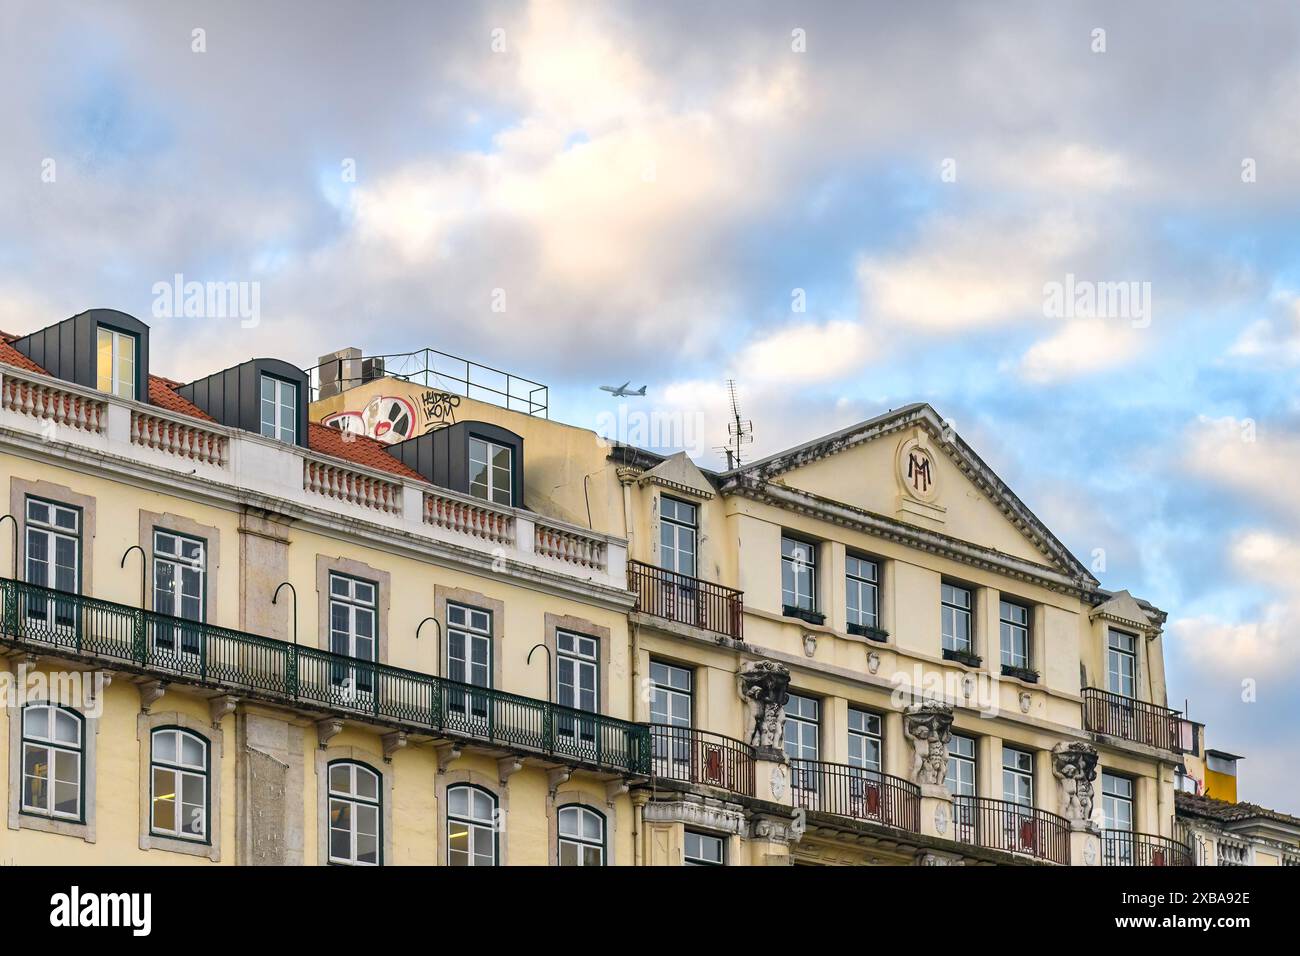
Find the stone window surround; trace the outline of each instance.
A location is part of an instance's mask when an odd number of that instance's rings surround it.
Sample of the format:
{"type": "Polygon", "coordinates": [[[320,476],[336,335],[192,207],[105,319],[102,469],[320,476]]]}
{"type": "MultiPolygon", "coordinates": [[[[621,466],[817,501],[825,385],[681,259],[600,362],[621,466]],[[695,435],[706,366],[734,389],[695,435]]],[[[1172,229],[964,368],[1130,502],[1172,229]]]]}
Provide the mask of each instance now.
{"type": "Polygon", "coordinates": [[[616,824],[616,812],[612,803],[595,798],[584,790],[571,788],[548,795],[548,829],[549,865],[559,866],[559,839],[558,822],[560,810],[566,807],[579,806],[594,811],[599,814],[604,822],[604,866],[615,866],[616,824]]]}
{"type": "Polygon", "coordinates": [[[154,530],[170,531],[183,536],[204,540],[205,544],[205,569],[204,622],[217,622],[218,574],[220,563],[220,532],[218,528],[202,524],[182,515],[141,510],[139,514],[139,542],[146,555],[145,561],[147,578],[146,593],[146,608],[154,608],[154,530]]]}
{"type": "Polygon", "coordinates": [[[497,830],[497,866],[506,866],[508,862],[508,821],[509,787],[501,784],[499,780],[477,771],[449,769],[438,774],[436,785],[437,817],[437,865],[448,866],[447,841],[448,832],[447,793],[449,788],[465,784],[477,787],[490,793],[496,800],[498,825],[497,830]]]}
{"type": "Polygon", "coordinates": [[[139,846],[141,850],[162,850],[207,858],[213,862],[219,862],[221,857],[221,798],[224,733],[220,727],[179,712],[142,713],[137,716],[137,738],[139,743],[140,769],[139,803],[140,809],[140,831],[139,846]],[[208,744],[208,774],[207,841],[196,841],[151,833],[152,732],[163,727],[177,727],[202,737],[208,744]]]}
{"type": "Polygon", "coordinates": [[[316,587],[318,598],[318,646],[325,651],[330,651],[330,602],[329,579],[331,572],[373,583],[376,587],[376,661],[385,664],[389,661],[388,622],[392,593],[390,572],[381,570],[359,561],[340,556],[332,557],[318,554],[316,560],[316,587]]]}
{"type": "Polygon", "coordinates": [[[72,706],[58,699],[25,701],[25,705],[54,704],[75,711],[82,719],[82,799],[86,817],[82,823],[21,812],[22,780],[22,707],[8,707],[9,731],[9,780],[8,827],[12,830],[28,829],[78,837],[89,843],[96,843],[96,772],[97,738],[100,722],[98,718],[89,716],[80,708],[72,706]]]}
{"type": "Polygon", "coordinates": [[[10,512],[17,521],[18,554],[16,558],[20,576],[25,580],[26,500],[29,496],[79,508],[81,512],[79,571],[81,594],[94,594],[92,578],[94,565],[93,548],[96,531],[96,498],[73,491],[70,487],[43,480],[32,481],[16,477],[11,477],[10,512]]]}
{"type": "Polygon", "coordinates": [[[434,589],[435,615],[442,629],[442,646],[440,650],[441,658],[438,663],[438,674],[443,677],[449,676],[447,666],[449,650],[447,604],[452,603],[490,612],[491,620],[492,688],[503,688],[503,671],[502,636],[506,633],[504,621],[505,602],[464,588],[435,585],[434,589]]]}
{"type": "Polygon", "coordinates": [[[340,865],[329,863],[329,794],[328,769],[331,764],[342,761],[362,764],[380,777],[381,817],[380,866],[392,865],[393,843],[393,809],[394,769],[391,762],[386,762],[381,754],[351,746],[338,746],[316,749],[314,762],[316,777],[317,803],[317,866],[340,865]]]}
{"type": "Polygon", "coordinates": [[[575,616],[546,612],[544,616],[545,645],[549,652],[556,686],[551,691],[558,698],[558,631],[564,631],[596,639],[598,646],[597,674],[598,678],[597,711],[602,714],[609,714],[609,679],[611,644],[611,629],[575,616]]]}
{"type": "Polygon", "coordinates": [[[646,824],[672,825],[677,830],[678,856],[674,865],[685,865],[684,852],[684,835],[686,830],[705,832],[724,839],[724,865],[733,865],[740,857],[742,846],[741,841],[747,831],[745,811],[738,805],[705,800],[692,796],[686,796],[679,800],[652,801],[645,806],[643,813],[646,824]]]}

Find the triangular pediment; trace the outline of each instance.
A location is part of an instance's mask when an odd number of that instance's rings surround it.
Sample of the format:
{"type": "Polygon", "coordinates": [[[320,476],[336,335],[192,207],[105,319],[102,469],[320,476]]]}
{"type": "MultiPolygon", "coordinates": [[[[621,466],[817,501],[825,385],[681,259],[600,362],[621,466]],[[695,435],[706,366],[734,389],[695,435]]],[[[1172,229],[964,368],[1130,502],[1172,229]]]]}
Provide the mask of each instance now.
{"type": "Polygon", "coordinates": [[[1094,619],[1103,619],[1122,626],[1127,626],[1145,632],[1157,629],[1148,612],[1126,589],[1113,594],[1105,601],[1093,608],[1089,616],[1094,619]]]}
{"type": "Polygon", "coordinates": [[[761,482],[797,490],[902,524],[933,532],[1023,561],[1048,566],[1071,578],[1095,586],[1097,581],[1010,489],[927,403],[902,408],[722,475],[723,488],[761,482]]]}
{"type": "Polygon", "coordinates": [[[639,480],[645,483],[656,484],[678,492],[706,500],[715,496],[715,490],[703,473],[683,451],[669,457],[644,473],[639,480]]]}

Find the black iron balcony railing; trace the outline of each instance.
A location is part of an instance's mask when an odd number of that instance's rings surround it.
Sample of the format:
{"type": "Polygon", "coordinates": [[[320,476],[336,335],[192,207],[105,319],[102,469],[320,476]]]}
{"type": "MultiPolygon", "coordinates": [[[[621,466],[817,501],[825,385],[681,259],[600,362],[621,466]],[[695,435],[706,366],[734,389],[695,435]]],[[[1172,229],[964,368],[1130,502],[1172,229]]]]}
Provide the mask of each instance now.
{"type": "Polygon", "coordinates": [[[753,749],[749,744],[721,735],[688,727],[652,723],[649,727],[653,754],[653,776],[660,779],[711,786],[743,796],[753,796],[755,792],[755,773],[753,749]]]}
{"type": "Polygon", "coordinates": [[[1081,690],[1084,725],[1088,731],[1177,752],[1194,751],[1196,745],[1194,739],[1195,726],[1176,711],[1090,686],[1081,690]]]}
{"type": "Polygon", "coordinates": [[[743,592],[714,583],[632,560],[628,562],[629,588],[638,595],[638,610],[671,621],[690,625],[738,639],[743,635],[743,592]]]}
{"type": "Polygon", "coordinates": [[[189,621],[102,600],[1,578],[3,639],[38,649],[48,649],[141,669],[161,677],[258,694],[373,721],[392,723],[441,736],[445,734],[544,754],[576,763],[641,775],[651,773],[650,729],[643,725],[486,688],[203,623],[189,621]]]}
{"type": "Polygon", "coordinates": [[[954,799],[953,813],[954,838],[961,842],[1002,851],[1027,854],[1049,862],[1065,865],[1069,864],[1069,824],[1064,818],[1049,812],[1003,800],[970,796],[959,796],[954,799]]]}
{"type": "Polygon", "coordinates": [[[1107,829],[1102,831],[1103,852],[1103,864],[1107,866],[1191,866],[1193,861],[1192,852],[1188,846],[1170,838],[1118,829],[1107,829]]]}
{"type": "Polygon", "coordinates": [[[794,806],[809,810],[878,823],[917,833],[920,826],[920,788],[912,782],[880,772],[842,764],[800,759],[790,759],[794,806]]]}

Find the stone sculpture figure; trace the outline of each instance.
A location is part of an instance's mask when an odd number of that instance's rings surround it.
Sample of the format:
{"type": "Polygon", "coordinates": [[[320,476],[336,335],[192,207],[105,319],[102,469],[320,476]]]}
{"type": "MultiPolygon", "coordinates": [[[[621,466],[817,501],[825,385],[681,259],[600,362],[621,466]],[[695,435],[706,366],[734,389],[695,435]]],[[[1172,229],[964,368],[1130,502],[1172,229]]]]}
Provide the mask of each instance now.
{"type": "Polygon", "coordinates": [[[1061,814],[1071,822],[1091,823],[1095,803],[1094,782],[1097,774],[1098,752],[1089,744],[1077,742],[1059,743],[1052,749],[1052,770],[1061,787],[1061,814]]]}
{"type": "Polygon", "coordinates": [[[789,670],[782,664],[767,660],[760,660],[743,664],[738,675],[738,689],[747,706],[750,724],[750,746],[779,750],[784,748],[784,734],[785,706],[789,698],[788,688],[790,680],[789,670]]]}
{"type": "Polygon", "coordinates": [[[908,707],[904,713],[904,732],[913,745],[912,779],[920,785],[941,786],[946,778],[948,758],[947,747],[951,734],[953,711],[950,705],[937,702],[927,702],[908,707]]]}

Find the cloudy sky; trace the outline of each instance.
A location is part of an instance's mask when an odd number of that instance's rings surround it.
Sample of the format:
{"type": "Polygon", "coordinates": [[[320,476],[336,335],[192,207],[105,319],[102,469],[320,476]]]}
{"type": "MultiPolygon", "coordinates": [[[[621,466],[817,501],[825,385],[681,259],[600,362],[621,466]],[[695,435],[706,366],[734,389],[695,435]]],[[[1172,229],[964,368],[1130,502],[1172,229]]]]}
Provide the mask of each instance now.
{"type": "Polygon", "coordinates": [[[90,8],[8,0],[0,8],[0,329],[22,333],[91,307],[117,307],[153,322],[155,371],[184,379],[260,354],[307,364],[345,344],[383,353],[432,346],[550,383],[553,416],[594,427],[608,404],[596,384],[649,384],[645,408],[683,416],[702,464],[718,466],[727,378],[734,378],[762,454],[918,399],[932,402],[1088,565],[1104,552],[1103,585],[1129,588],[1171,612],[1166,641],[1171,701],[1210,725],[1210,744],[1241,753],[1245,797],[1300,812],[1292,782],[1300,755],[1300,257],[1300,12],[1287,3],[893,4],[689,3],[118,3],[90,8]],[[152,317],[156,282],[256,282],[260,321],[152,317]],[[1052,309],[1050,291],[1070,283],[1133,290],[1127,307],[1052,309]]]}

